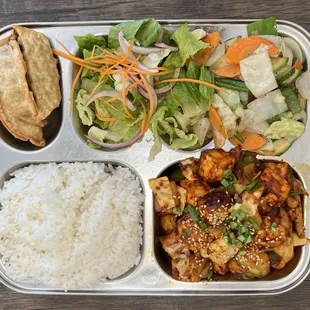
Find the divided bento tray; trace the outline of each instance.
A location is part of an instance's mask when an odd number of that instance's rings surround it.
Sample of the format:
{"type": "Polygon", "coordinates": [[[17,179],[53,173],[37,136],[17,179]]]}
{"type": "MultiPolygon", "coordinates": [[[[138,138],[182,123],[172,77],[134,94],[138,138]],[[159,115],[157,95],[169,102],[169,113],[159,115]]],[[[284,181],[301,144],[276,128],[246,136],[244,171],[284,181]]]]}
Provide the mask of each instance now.
{"type": "MultiPolygon", "coordinates": [[[[64,59],[59,59],[59,65],[61,77],[62,101],[61,105],[48,120],[49,125],[44,133],[47,138],[47,145],[39,150],[27,143],[16,140],[8,134],[4,128],[0,125],[0,188],[9,177],[9,174],[16,169],[33,163],[54,162],[69,162],[88,161],[109,162],[129,167],[140,179],[145,196],[145,201],[143,215],[143,244],[141,248],[141,260],[139,264],[122,276],[116,279],[104,282],[95,286],[67,292],[59,288],[49,288],[42,285],[36,285],[26,282],[15,282],[7,276],[4,268],[0,263],[0,281],[8,287],[21,293],[46,294],[103,295],[210,295],[275,294],[285,292],[295,287],[305,279],[310,271],[310,246],[306,245],[296,252],[295,258],[283,271],[277,272],[276,276],[266,279],[251,281],[236,281],[226,280],[222,281],[189,283],[176,281],[162,269],[156,258],[153,201],[153,196],[148,184],[148,179],[156,177],[168,166],[190,156],[199,157],[201,150],[213,148],[212,143],[199,150],[193,151],[172,151],[163,144],[163,150],[152,163],[148,161],[148,156],[152,143],[152,133],[147,132],[142,142],[135,144],[129,148],[112,151],[106,151],[91,149],[87,144],[78,125],[78,116],[70,112],[70,89],[75,69],[71,62],[64,59]]],[[[53,47],[61,48],[57,40],[61,41],[73,54],[77,52],[78,47],[72,35],[84,35],[88,33],[107,35],[111,26],[121,21],[99,21],[97,22],[80,22],[28,23],[23,25],[44,33],[50,40],[53,47]]],[[[308,113],[306,131],[282,157],[267,157],[270,159],[285,160],[296,169],[308,191],[310,190],[310,130],[308,113]]],[[[190,27],[220,28],[222,39],[226,40],[238,35],[246,35],[246,24],[251,20],[162,20],[162,24],[171,29],[184,22],[188,22],[190,27]]],[[[306,62],[310,64],[310,34],[301,27],[291,22],[279,20],[278,25],[278,30],[281,35],[292,37],[299,43],[306,57],[306,62]]],[[[310,238],[310,216],[308,210],[310,206],[310,199],[305,199],[305,218],[306,236],[310,238]]],[[[10,25],[0,29],[0,39],[7,37],[12,29],[10,25]]],[[[231,148],[227,143],[223,149],[231,148]]]]}

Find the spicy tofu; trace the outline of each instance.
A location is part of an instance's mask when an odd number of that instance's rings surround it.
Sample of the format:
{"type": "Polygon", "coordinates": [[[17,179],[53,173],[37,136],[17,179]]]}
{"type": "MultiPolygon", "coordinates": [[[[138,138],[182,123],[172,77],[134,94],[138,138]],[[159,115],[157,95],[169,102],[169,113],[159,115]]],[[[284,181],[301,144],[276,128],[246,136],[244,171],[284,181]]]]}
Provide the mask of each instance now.
{"type": "Polygon", "coordinates": [[[269,216],[264,216],[266,217],[262,217],[263,223],[263,229],[261,229],[257,231],[257,235],[255,237],[255,244],[258,246],[266,248],[274,248],[280,246],[286,239],[287,232],[285,228],[280,224],[275,222],[271,222],[271,220],[269,216]]]}
{"type": "Polygon", "coordinates": [[[241,252],[246,252],[241,254],[239,252],[234,258],[229,261],[228,266],[229,270],[233,273],[241,276],[242,275],[252,279],[256,277],[261,278],[267,275],[270,271],[270,263],[268,255],[264,252],[251,249],[241,252]]]}
{"type": "Polygon", "coordinates": [[[201,251],[201,256],[208,258],[214,263],[219,264],[217,265],[222,265],[226,264],[229,260],[237,254],[239,250],[235,245],[230,245],[225,237],[216,240],[211,243],[210,244],[207,251],[206,252],[203,248],[201,251]]]}
{"type": "Polygon", "coordinates": [[[288,175],[289,171],[289,165],[285,162],[276,163],[272,162],[267,162],[269,163],[265,163],[265,167],[267,167],[273,171],[281,177],[286,179],[288,175]]]}
{"type": "Polygon", "coordinates": [[[287,238],[282,244],[272,250],[274,251],[269,254],[269,255],[271,266],[276,269],[280,269],[284,268],[286,264],[294,258],[294,246],[292,240],[292,238],[287,238]]]}
{"type": "Polygon", "coordinates": [[[176,258],[172,260],[172,277],[180,281],[191,282],[197,282],[202,279],[207,278],[208,274],[211,269],[211,264],[210,260],[203,258],[199,255],[194,254],[189,256],[190,257],[185,256],[181,256],[176,258]]]}
{"type": "Polygon", "coordinates": [[[183,243],[181,239],[177,233],[171,233],[171,234],[164,236],[160,237],[160,240],[162,244],[163,249],[172,257],[170,258],[176,258],[180,256],[181,255],[189,256],[190,252],[187,246],[183,243]]]}
{"type": "Polygon", "coordinates": [[[199,174],[205,181],[210,182],[214,182],[221,181],[223,177],[223,173],[227,168],[232,170],[235,164],[236,159],[233,155],[224,151],[220,149],[214,149],[212,150],[208,150],[201,153],[199,164],[199,174]]]}
{"type": "Polygon", "coordinates": [[[268,204],[272,206],[280,206],[288,197],[289,191],[290,193],[291,188],[288,182],[285,178],[283,178],[275,171],[267,167],[268,168],[265,168],[260,177],[263,184],[265,186],[264,195],[262,199],[268,204]]]}
{"type": "Polygon", "coordinates": [[[229,270],[227,265],[226,263],[222,265],[221,265],[214,263],[213,264],[213,270],[214,272],[219,274],[221,275],[225,275],[228,271],[229,270]]]}
{"type": "Polygon", "coordinates": [[[155,209],[157,213],[161,215],[170,214],[182,214],[184,208],[186,203],[186,198],[187,194],[185,189],[179,186],[174,182],[169,182],[168,176],[155,179],[150,179],[149,184],[152,190],[155,197],[155,209]]]}
{"type": "Polygon", "coordinates": [[[159,220],[160,226],[164,234],[169,234],[173,232],[176,228],[176,216],[171,214],[167,215],[164,215],[159,218],[159,220]]]}
{"type": "Polygon", "coordinates": [[[207,234],[204,229],[203,229],[199,226],[198,222],[193,220],[190,214],[184,214],[177,222],[177,228],[178,234],[180,237],[183,243],[187,245],[188,248],[192,251],[197,252],[202,248],[207,248],[208,245],[210,240],[207,234]]]}
{"type": "Polygon", "coordinates": [[[219,191],[215,190],[210,192],[205,196],[199,200],[197,208],[199,211],[202,217],[208,224],[213,225],[218,225],[222,223],[229,215],[229,209],[233,203],[231,198],[227,191],[219,191]]]}
{"type": "Polygon", "coordinates": [[[184,179],[180,181],[180,183],[181,187],[185,189],[187,192],[187,204],[189,204],[193,206],[196,206],[199,199],[205,196],[211,189],[211,188],[207,183],[202,180],[188,181],[190,180],[184,179]]]}
{"type": "Polygon", "coordinates": [[[190,181],[199,180],[200,178],[200,176],[198,172],[199,168],[199,159],[197,158],[191,157],[184,160],[180,163],[180,168],[183,175],[186,179],[190,181]]]}

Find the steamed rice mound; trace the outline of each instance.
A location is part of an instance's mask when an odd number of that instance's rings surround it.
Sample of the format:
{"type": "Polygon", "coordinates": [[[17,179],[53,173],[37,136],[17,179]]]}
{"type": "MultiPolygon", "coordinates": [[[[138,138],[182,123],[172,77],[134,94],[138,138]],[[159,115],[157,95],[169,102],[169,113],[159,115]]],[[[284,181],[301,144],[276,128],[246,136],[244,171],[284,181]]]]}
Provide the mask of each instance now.
{"type": "Polygon", "coordinates": [[[0,193],[0,202],[2,209],[0,213],[0,257],[9,277],[16,281],[29,281],[43,284],[55,288],[72,289],[92,286],[105,280],[119,277],[138,263],[140,259],[140,246],[142,242],[142,209],[144,198],[139,180],[128,168],[107,166],[101,163],[90,163],[65,163],[59,164],[51,163],[47,164],[33,165],[17,170],[12,174],[13,178],[6,182],[0,193]]]}

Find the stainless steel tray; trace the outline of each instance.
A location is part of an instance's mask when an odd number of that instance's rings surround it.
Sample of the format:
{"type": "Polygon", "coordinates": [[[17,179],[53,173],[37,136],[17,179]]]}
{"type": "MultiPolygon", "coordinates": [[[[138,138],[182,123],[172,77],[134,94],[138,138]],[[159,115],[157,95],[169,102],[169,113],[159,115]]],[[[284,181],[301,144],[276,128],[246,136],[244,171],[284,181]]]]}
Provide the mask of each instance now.
{"type": "MultiPolygon", "coordinates": [[[[59,288],[49,288],[42,285],[35,285],[25,282],[16,282],[7,277],[4,267],[0,263],[0,281],[8,287],[19,292],[37,294],[110,295],[207,295],[276,294],[285,292],[297,286],[306,278],[310,270],[310,246],[305,246],[301,249],[299,259],[288,274],[280,276],[273,280],[247,281],[229,281],[188,283],[176,281],[163,271],[156,259],[154,252],[154,228],[153,197],[147,182],[149,178],[155,177],[166,167],[175,162],[190,156],[198,157],[201,150],[189,152],[169,150],[164,144],[163,150],[153,162],[148,162],[148,155],[152,142],[152,135],[148,132],[141,143],[137,143],[130,148],[114,151],[107,151],[95,150],[88,147],[82,135],[75,114],[71,115],[69,104],[70,89],[74,68],[68,60],[60,59],[61,80],[63,93],[62,105],[49,120],[48,132],[46,133],[49,137],[47,146],[41,149],[36,149],[23,142],[19,142],[8,135],[2,126],[0,129],[0,187],[9,177],[9,173],[18,168],[31,163],[73,161],[100,161],[118,163],[132,168],[140,178],[145,191],[144,230],[144,235],[141,260],[139,265],[122,277],[92,287],[66,292],[59,288]]],[[[99,22],[41,23],[33,23],[23,24],[47,35],[55,48],[61,48],[56,40],[60,41],[66,45],[73,54],[78,50],[72,35],[82,35],[90,33],[107,35],[111,26],[121,21],[97,21],[99,22]]],[[[293,165],[300,175],[309,192],[310,188],[310,128],[307,124],[306,133],[294,143],[293,147],[280,158],[293,165]]],[[[226,39],[239,35],[246,35],[246,24],[251,20],[165,20],[160,22],[170,28],[175,28],[179,23],[188,22],[190,27],[219,27],[222,31],[222,38],[226,39]]],[[[296,24],[285,21],[278,21],[278,30],[283,35],[293,37],[301,46],[306,56],[307,63],[310,64],[310,36],[308,32],[296,24]]],[[[306,200],[305,218],[306,234],[310,238],[309,226],[310,218],[308,212],[310,200],[306,200]]],[[[8,36],[11,30],[11,25],[0,29],[0,39],[8,36]]],[[[212,143],[203,149],[214,147],[212,143]]],[[[226,143],[225,148],[229,149],[230,145],[226,143]]]]}

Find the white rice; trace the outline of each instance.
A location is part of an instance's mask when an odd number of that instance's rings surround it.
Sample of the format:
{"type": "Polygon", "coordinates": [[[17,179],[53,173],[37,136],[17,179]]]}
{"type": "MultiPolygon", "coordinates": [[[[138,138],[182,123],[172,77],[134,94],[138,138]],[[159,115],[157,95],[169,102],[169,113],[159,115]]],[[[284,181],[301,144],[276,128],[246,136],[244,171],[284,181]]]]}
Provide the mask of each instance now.
{"type": "Polygon", "coordinates": [[[101,163],[90,163],[72,163],[32,165],[15,171],[12,179],[4,183],[4,188],[0,192],[0,203],[2,207],[0,214],[0,257],[9,277],[16,281],[29,281],[46,285],[55,288],[72,289],[92,286],[105,280],[118,277],[126,272],[140,261],[140,246],[142,242],[142,209],[144,198],[138,179],[128,168],[107,166],[101,163]]]}

